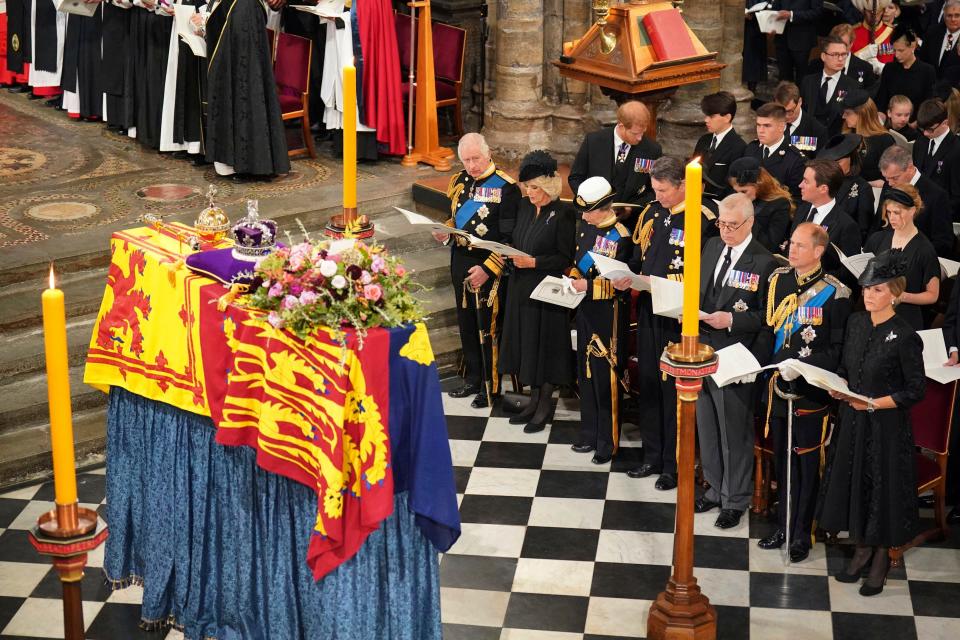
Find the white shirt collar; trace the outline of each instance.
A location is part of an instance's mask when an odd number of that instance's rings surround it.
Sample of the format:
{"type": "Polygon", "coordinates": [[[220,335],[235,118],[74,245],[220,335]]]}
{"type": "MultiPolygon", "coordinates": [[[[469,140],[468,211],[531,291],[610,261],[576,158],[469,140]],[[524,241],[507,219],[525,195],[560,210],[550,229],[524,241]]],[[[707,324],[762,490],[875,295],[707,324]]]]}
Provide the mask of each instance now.
{"type": "Polygon", "coordinates": [[[915,186],[919,180],[921,176],[921,173],[919,169],[915,167],[915,171],[913,176],[910,181],[911,185],[915,186]]]}
{"type": "Polygon", "coordinates": [[[740,243],[732,247],[724,245],[714,271],[714,281],[723,263],[723,258],[729,248],[731,255],[731,260],[726,277],[729,277],[731,271],[732,271],[745,250],[752,240],[752,232],[740,243]]]}
{"type": "Polygon", "coordinates": [[[842,74],[849,74],[850,62],[853,55],[852,53],[848,53],[847,57],[846,57],[844,66],[842,70],[841,71],[842,74]]]}
{"type": "MultiPolygon", "coordinates": [[[[621,144],[625,142],[617,133],[617,126],[615,126],[613,130],[614,142],[614,147],[613,151],[615,159],[621,144]]],[[[627,144],[627,148],[628,154],[631,145],[627,144]]]]}
{"type": "MultiPolygon", "coordinates": [[[[932,139],[935,141],[935,148],[934,146],[935,151],[939,149],[942,143],[946,136],[950,131],[949,127],[947,127],[944,132],[940,135],[932,139]]],[[[928,149],[929,147],[929,140],[928,142],[928,149]]]]}
{"type": "Polygon", "coordinates": [[[796,129],[799,127],[803,117],[803,108],[798,109],[798,116],[796,120],[792,123],[787,122],[787,126],[791,131],[791,135],[795,135],[796,129]]]}
{"type": "Polygon", "coordinates": [[[825,69],[820,80],[821,87],[825,80],[829,79],[830,83],[828,86],[828,92],[826,98],[826,102],[829,103],[838,86],[838,81],[843,73],[843,69],[832,76],[827,74],[825,69]]]}
{"type": "Polygon", "coordinates": [[[719,133],[713,134],[717,142],[717,146],[719,146],[725,136],[733,129],[732,125],[729,126],[723,131],[719,133]]]}
{"type": "Polygon", "coordinates": [[[781,137],[773,146],[764,145],[769,151],[769,155],[773,155],[776,150],[784,143],[786,137],[781,137]]]}
{"type": "Polygon", "coordinates": [[[822,225],[823,221],[835,206],[835,199],[831,199],[830,201],[822,205],[814,207],[817,211],[813,221],[818,225],[822,225]]]}

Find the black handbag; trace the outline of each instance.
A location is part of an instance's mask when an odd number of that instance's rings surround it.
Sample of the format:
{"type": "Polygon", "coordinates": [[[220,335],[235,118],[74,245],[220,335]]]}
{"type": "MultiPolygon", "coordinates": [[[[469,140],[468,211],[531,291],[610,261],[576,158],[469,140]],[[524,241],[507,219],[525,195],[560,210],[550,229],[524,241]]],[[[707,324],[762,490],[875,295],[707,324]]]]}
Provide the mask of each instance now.
{"type": "Polygon", "coordinates": [[[513,414],[517,414],[529,403],[530,399],[528,395],[518,392],[513,391],[509,392],[504,391],[501,395],[501,408],[504,413],[513,414]]]}

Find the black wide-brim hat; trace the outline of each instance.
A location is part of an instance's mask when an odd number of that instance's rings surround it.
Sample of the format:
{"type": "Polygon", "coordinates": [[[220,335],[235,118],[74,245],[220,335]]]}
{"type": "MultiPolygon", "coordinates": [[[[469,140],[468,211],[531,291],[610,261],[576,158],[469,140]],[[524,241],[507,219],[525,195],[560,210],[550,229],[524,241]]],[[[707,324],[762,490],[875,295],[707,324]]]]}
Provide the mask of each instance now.
{"type": "Polygon", "coordinates": [[[858,279],[858,284],[863,287],[873,286],[885,283],[905,275],[907,270],[907,263],[904,257],[898,252],[885,251],[870,259],[866,267],[858,279]]]}
{"type": "Polygon", "coordinates": [[[842,107],[845,109],[855,109],[865,104],[870,98],[869,92],[859,89],[850,89],[843,99],[842,107]]]}
{"type": "Polygon", "coordinates": [[[758,159],[750,157],[743,157],[736,160],[729,165],[727,173],[727,179],[734,178],[738,185],[752,184],[756,184],[759,180],[760,171],[761,165],[758,159]]]}
{"type": "Polygon", "coordinates": [[[556,160],[547,152],[543,150],[534,150],[526,155],[522,160],[519,169],[518,178],[520,182],[525,182],[540,177],[546,176],[550,177],[556,175],[558,165],[556,160]]]}
{"type": "Polygon", "coordinates": [[[826,147],[817,154],[817,159],[838,160],[850,156],[859,148],[862,143],[863,139],[859,134],[852,133],[835,135],[829,141],[826,147]]]}

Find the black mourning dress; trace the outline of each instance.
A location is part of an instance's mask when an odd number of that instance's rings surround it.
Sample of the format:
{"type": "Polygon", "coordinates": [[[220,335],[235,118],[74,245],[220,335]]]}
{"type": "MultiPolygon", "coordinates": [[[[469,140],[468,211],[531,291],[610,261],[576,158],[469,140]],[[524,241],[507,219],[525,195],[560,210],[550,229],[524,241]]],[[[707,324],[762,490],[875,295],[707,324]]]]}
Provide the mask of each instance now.
{"type": "MultiPolygon", "coordinates": [[[[906,282],[906,293],[923,293],[931,278],[939,278],[941,273],[939,260],[933,244],[919,231],[902,249],[894,249],[893,251],[901,252],[907,263],[906,282]]],[[[877,231],[867,239],[863,251],[877,254],[890,250],[894,233],[892,229],[877,231]]],[[[924,307],[912,304],[897,304],[897,314],[906,320],[914,330],[922,330],[924,326],[923,311],[924,307]]]]}
{"type": "Polygon", "coordinates": [[[755,219],[753,227],[753,237],[771,253],[780,253],[784,250],[783,245],[784,241],[788,240],[791,221],[790,216],[790,202],[785,198],[778,198],[768,201],[758,199],[753,202],[755,219]]]}
{"type": "Polygon", "coordinates": [[[536,258],[536,268],[515,268],[510,278],[501,343],[501,372],[516,375],[522,383],[537,386],[544,384],[564,385],[572,383],[574,376],[573,360],[571,354],[569,310],[560,306],[531,300],[530,295],[543,278],[549,275],[560,277],[565,269],[572,265],[575,251],[576,213],[570,205],[556,200],[542,207],[538,215],[535,206],[525,197],[521,202],[513,235],[514,247],[536,258]]]}
{"type": "Polygon", "coordinates": [[[874,328],[869,312],[860,312],[850,316],[838,375],[847,378],[851,391],[873,398],[891,395],[898,408],[871,412],[855,410],[847,404],[842,404],[827,456],[817,514],[818,525],[828,532],[848,531],[857,544],[886,547],[903,545],[914,537],[918,520],[914,448],[909,411],[924,396],[925,382],[921,340],[905,319],[897,314],[874,328]]]}

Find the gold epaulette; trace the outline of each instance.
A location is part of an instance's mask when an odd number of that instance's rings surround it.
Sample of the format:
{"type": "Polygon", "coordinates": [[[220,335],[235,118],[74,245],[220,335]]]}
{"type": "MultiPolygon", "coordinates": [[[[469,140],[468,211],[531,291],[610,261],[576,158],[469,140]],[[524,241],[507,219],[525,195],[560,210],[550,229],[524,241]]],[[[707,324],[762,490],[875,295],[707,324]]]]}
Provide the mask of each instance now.
{"type": "Polygon", "coordinates": [[[768,278],[768,283],[773,283],[778,276],[786,274],[791,271],[791,267],[787,266],[783,266],[777,268],[772,272],[768,278]]]}
{"type": "Polygon", "coordinates": [[[494,172],[510,184],[515,184],[517,181],[505,172],[499,169],[494,172]]]}
{"type": "Polygon", "coordinates": [[[491,253],[484,262],[485,267],[496,276],[500,276],[504,267],[504,260],[499,254],[491,253]]]}
{"type": "Polygon", "coordinates": [[[623,224],[619,222],[615,225],[615,228],[623,239],[630,235],[630,230],[623,224]]]}
{"type": "Polygon", "coordinates": [[[453,217],[446,219],[443,224],[448,227],[455,228],[455,222],[453,217]]]}
{"type": "Polygon", "coordinates": [[[701,210],[702,214],[708,221],[712,221],[717,218],[716,214],[706,205],[702,203],[701,210]]]}
{"type": "Polygon", "coordinates": [[[640,213],[639,215],[633,235],[633,240],[635,244],[640,244],[640,235],[642,232],[642,228],[644,224],[646,215],[652,204],[653,203],[648,203],[640,213]]]}
{"type": "Polygon", "coordinates": [[[456,173],[451,176],[446,189],[446,195],[452,199],[452,195],[456,184],[458,180],[463,172],[462,171],[456,173]]]}
{"type": "Polygon", "coordinates": [[[603,300],[613,298],[616,293],[616,291],[611,281],[604,278],[597,278],[592,281],[592,300],[603,300]]]}
{"type": "Polygon", "coordinates": [[[852,293],[851,289],[837,278],[830,274],[824,274],[823,280],[832,286],[836,289],[835,298],[841,299],[850,297],[852,293]]]}

